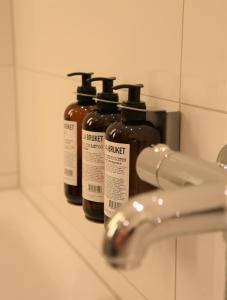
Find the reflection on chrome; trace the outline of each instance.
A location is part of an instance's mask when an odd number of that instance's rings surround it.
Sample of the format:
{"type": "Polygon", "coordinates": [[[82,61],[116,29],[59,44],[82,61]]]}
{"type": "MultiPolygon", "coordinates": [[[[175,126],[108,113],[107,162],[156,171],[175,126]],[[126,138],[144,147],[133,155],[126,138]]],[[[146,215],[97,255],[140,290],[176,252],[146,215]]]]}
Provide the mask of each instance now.
{"type": "Polygon", "coordinates": [[[138,160],[137,168],[139,175],[144,180],[163,188],[168,191],[149,192],[139,195],[131,199],[126,205],[122,206],[109,223],[106,230],[103,247],[104,254],[107,260],[112,266],[124,268],[134,267],[140,263],[147,249],[149,244],[164,238],[173,237],[186,234],[219,231],[223,231],[227,229],[227,216],[226,212],[227,198],[227,176],[226,171],[214,164],[198,160],[192,159],[180,153],[171,151],[162,145],[153,148],[145,149],[146,155],[141,154],[138,160]],[[154,157],[156,153],[160,157],[154,157]],[[148,155],[150,160],[148,165],[148,155]],[[152,158],[154,158],[152,166],[152,158]]]}

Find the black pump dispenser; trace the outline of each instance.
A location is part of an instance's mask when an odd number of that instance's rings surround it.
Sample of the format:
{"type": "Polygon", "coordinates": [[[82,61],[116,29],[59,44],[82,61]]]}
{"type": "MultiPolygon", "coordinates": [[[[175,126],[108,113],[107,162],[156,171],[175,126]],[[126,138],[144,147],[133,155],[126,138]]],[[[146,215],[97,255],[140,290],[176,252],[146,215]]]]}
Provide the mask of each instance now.
{"type": "Polygon", "coordinates": [[[127,101],[122,103],[121,105],[123,106],[122,109],[121,114],[123,121],[145,121],[146,119],[146,106],[145,102],[140,101],[140,91],[143,86],[143,84],[134,84],[136,85],[128,84],[121,84],[123,85],[118,85],[112,88],[115,90],[127,88],[128,90],[128,99],[127,101]],[[128,109],[126,108],[129,107],[128,109]]]}
{"type": "Polygon", "coordinates": [[[92,96],[93,98],[96,94],[96,88],[91,85],[91,84],[92,83],[87,80],[92,78],[90,77],[95,73],[89,72],[91,73],[81,72],[73,72],[75,73],[71,73],[67,74],[68,77],[77,76],[82,76],[82,85],[77,87],[77,100],[82,103],[85,102],[92,102],[93,104],[93,101],[92,96]]]}
{"type": "Polygon", "coordinates": [[[102,110],[117,110],[118,94],[113,92],[113,81],[116,80],[116,77],[93,77],[95,78],[87,79],[87,82],[92,83],[90,82],[97,81],[102,81],[102,92],[97,94],[97,99],[104,100],[102,101],[97,101],[96,108],[102,110]],[[105,101],[106,99],[106,103],[105,101]]]}

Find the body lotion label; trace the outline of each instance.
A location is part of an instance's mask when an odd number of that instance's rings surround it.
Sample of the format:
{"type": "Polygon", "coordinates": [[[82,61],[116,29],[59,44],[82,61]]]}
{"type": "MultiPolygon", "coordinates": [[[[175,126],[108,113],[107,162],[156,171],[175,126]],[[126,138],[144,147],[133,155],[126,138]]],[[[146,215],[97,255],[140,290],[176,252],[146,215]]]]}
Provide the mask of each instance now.
{"type": "Polygon", "coordinates": [[[82,155],[83,159],[82,170],[82,194],[84,199],[89,200],[95,202],[104,202],[104,144],[105,132],[95,132],[83,130],[82,133],[82,155]]]}
{"type": "Polygon", "coordinates": [[[111,218],[119,206],[128,201],[129,197],[129,172],[130,150],[130,144],[116,143],[105,140],[105,186],[104,205],[105,215],[111,218]]]}
{"type": "Polygon", "coordinates": [[[78,185],[77,180],[77,122],[64,120],[64,183],[67,184],[71,185],[76,186],[78,185]]]}

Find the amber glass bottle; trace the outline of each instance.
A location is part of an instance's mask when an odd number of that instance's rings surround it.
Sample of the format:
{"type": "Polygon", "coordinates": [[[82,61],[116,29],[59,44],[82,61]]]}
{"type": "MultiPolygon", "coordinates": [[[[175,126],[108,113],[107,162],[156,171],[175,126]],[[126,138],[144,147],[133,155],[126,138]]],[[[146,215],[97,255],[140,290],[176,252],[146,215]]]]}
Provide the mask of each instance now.
{"type": "Polygon", "coordinates": [[[114,87],[114,89],[129,88],[129,94],[128,101],[122,104],[121,117],[121,121],[110,125],[107,129],[106,133],[105,150],[105,189],[104,202],[105,224],[106,224],[115,212],[118,207],[129,200],[130,197],[140,193],[155,189],[155,187],[141,180],[138,176],[136,170],[136,161],[139,154],[144,148],[152,144],[156,144],[160,142],[160,132],[150,123],[146,122],[146,108],[145,103],[140,101],[140,89],[144,86],[139,84],[137,85],[121,85],[114,87]]]}
{"type": "Polygon", "coordinates": [[[85,81],[91,78],[92,73],[86,73],[78,72],[68,74],[68,76],[73,76],[82,75],[82,86],[77,87],[77,101],[69,105],[66,109],[64,113],[64,187],[65,195],[68,201],[73,204],[82,204],[82,137],[82,124],[84,116],[94,108],[95,103],[93,98],[96,94],[96,88],[90,85],[92,83],[85,81]]]}
{"type": "Polygon", "coordinates": [[[112,123],[120,120],[120,114],[117,107],[118,101],[118,95],[113,92],[113,81],[117,78],[113,77],[108,78],[104,77],[96,77],[87,81],[103,81],[103,88],[102,92],[97,94],[97,100],[96,109],[85,116],[83,123],[82,140],[82,154],[83,158],[82,167],[82,185],[83,207],[85,215],[88,219],[99,222],[104,222],[104,148],[105,132],[108,126],[112,123]]]}

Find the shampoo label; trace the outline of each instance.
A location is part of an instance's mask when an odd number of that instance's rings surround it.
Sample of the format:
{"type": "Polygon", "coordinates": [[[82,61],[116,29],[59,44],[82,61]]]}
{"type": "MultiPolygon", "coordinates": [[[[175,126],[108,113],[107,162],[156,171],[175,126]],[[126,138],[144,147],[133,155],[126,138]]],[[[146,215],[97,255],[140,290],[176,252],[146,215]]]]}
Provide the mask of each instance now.
{"type": "Polygon", "coordinates": [[[104,202],[104,146],[105,132],[94,132],[90,131],[82,130],[82,156],[83,160],[82,169],[82,195],[84,199],[89,200],[95,202],[104,202]]]}
{"type": "Polygon", "coordinates": [[[130,145],[121,143],[115,143],[105,140],[105,184],[104,207],[105,215],[111,218],[119,206],[128,201],[129,197],[129,172],[130,150],[130,145]]]}
{"type": "Polygon", "coordinates": [[[77,122],[73,121],[68,121],[64,120],[64,183],[70,185],[77,186],[77,135],[77,122]]]}

